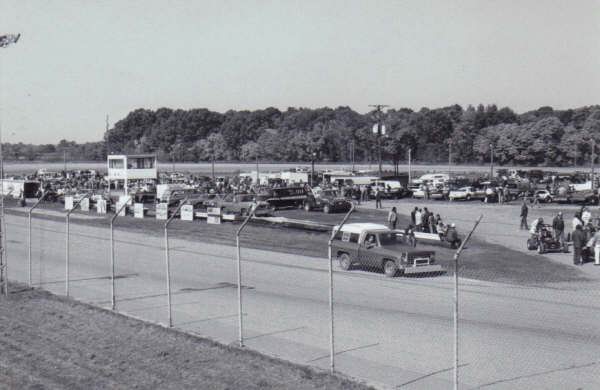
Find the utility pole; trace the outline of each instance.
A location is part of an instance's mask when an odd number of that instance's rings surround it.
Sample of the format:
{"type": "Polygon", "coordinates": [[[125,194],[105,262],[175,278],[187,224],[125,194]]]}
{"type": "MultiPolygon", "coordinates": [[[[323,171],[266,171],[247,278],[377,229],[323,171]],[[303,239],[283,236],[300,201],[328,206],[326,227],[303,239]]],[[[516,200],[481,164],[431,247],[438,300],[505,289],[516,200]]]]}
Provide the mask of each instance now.
{"type": "Polygon", "coordinates": [[[494,171],[494,153],[493,144],[490,143],[489,145],[490,149],[490,159],[491,157],[490,164],[490,181],[491,181],[494,175],[493,173],[494,171]]]}
{"type": "Polygon", "coordinates": [[[67,149],[63,150],[63,159],[64,167],[65,179],[67,176],[67,161],[66,154],[66,150],[67,149]]]}
{"type": "Polygon", "coordinates": [[[354,138],[351,142],[351,147],[352,147],[351,151],[352,167],[352,172],[354,172],[355,168],[355,143],[354,138]]]}
{"type": "Polygon", "coordinates": [[[382,154],[381,147],[382,125],[382,119],[381,121],[382,108],[388,107],[388,105],[377,104],[375,105],[368,105],[373,108],[374,106],[377,117],[377,129],[376,134],[377,138],[378,158],[378,168],[379,176],[382,177],[382,154]]]}
{"type": "Polygon", "coordinates": [[[259,161],[258,152],[257,150],[256,159],[256,173],[257,185],[258,185],[260,180],[259,179],[259,161]]]}
{"type": "Polygon", "coordinates": [[[450,181],[451,173],[452,155],[452,140],[449,140],[448,143],[449,152],[448,163],[448,175],[450,181]]]}
{"type": "Polygon", "coordinates": [[[411,164],[412,164],[411,160],[412,156],[411,157],[412,152],[412,148],[409,148],[408,151],[408,185],[411,185],[412,179],[412,168],[411,164]]]}
{"type": "Polygon", "coordinates": [[[109,147],[109,138],[110,134],[109,133],[109,116],[107,113],[106,118],[106,144],[107,158],[109,154],[110,156],[109,147]]]}
{"type": "Polygon", "coordinates": [[[594,183],[594,172],[595,152],[595,139],[592,138],[591,143],[592,144],[591,149],[591,186],[592,192],[595,188],[594,183]]]}

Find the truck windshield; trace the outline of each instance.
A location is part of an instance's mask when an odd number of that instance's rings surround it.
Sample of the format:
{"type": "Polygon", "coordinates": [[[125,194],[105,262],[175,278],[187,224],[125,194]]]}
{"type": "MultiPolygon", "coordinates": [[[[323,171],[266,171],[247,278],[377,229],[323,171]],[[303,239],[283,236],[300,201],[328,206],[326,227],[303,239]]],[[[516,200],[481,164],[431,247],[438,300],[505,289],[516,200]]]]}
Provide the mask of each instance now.
{"type": "Polygon", "coordinates": [[[397,235],[394,233],[380,233],[379,236],[380,245],[382,246],[393,245],[399,242],[398,240],[397,242],[397,235]]]}

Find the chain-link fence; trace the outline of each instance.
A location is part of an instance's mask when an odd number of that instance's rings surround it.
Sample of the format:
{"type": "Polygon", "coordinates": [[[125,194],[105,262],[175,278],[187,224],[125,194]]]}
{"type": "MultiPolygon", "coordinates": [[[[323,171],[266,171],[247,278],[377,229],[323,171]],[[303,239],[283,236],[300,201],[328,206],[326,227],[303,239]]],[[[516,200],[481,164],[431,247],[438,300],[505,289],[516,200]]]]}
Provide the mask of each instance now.
{"type": "MultiPolygon", "coordinates": [[[[66,212],[44,203],[32,213],[30,241],[27,209],[10,208],[7,217],[8,278],[25,283],[31,284],[64,296],[68,290],[72,298],[111,309],[114,295],[115,311],[168,326],[170,319],[174,328],[232,345],[238,345],[293,362],[334,370],[385,388],[445,389],[454,387],[454,370],[458,368],[459,388],[592,388],[600,386],[600,287],[594,275],[549,283],[512,283],[472,272],[473,264],[484,267],[488,253],[481,242],[466,249],[474,259],[460,268],[458,317],[454,317],[455,283],[450,251],[445,248],[447,274],[386,277],[380,267],[354,264],[350,270],[340,269],[338,252],[332,253],[331,274],[327,256],[302,255],[302,243],[293,242],[298,230],[257,224],[240,232],[240,263],[235,243],[240,223],[224,222],[220,225],[207,225],[206,221],[183,222],[177,218],[168,226],[169,275],[164,234],[164,222],[151,217],[136,219],[128,215],[114,219],[113,258],[111,254],[110,216],[76,210],[70,217],[67,266],[66,212]],[[283,234],[291,237],[289,242],[281,242],[281,247],[297,249],[275,251],[283,234]],[[456,340],[454,318],[458,318],[458,336],[456,340]],[[275,243],[269,246],[265,236],[275,243]]],[[[314,232],[308,245],[317,245],[325,251],[331,232],[314,232]]],[[[529,256],[523,261],[553,261],[529,256]]],[[[365,217],[359,210],[352,223],[365,217]]]]}

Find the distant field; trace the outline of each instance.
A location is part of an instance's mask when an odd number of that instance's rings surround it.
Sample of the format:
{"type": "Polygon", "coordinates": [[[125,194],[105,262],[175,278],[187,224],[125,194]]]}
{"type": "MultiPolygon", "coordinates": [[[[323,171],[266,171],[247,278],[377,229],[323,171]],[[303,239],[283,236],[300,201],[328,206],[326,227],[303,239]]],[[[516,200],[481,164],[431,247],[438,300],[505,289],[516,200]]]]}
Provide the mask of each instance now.
{"type": "MultiPolygon", "coordinates": [[[[48,163],[44,162],[23,163],[19,162],[5,162],[4,169],[7,174],[30,174],[41,168],[45,168],[51,170],[60,171],[64,169],[64,164],[59,162],[48,163]]],[[[176,171],[187,172],[195,174],[210,175],[212,169],[210,163],[167,163],[163,162],[159,164],[159,171],[176,171]]],[[[228,163],[220,162],[215,164],[215,173],[223,175],[256,170],[256,163],[228,163]]],[[[259,164],[259,170],[268,172],[298,167],[310,167],[310,162],[294,162],[290,163],[271,163],[259,164]]],[[[531,170],[529,169],[540,169],[560,172],[587,171],[590,167],[545,167],[497,166],[495,168],[531,170]]],[[[66,169],[92,169],[106,172],[106,164],[98,162],[69,162],[66,169]]],[[[436,164],[432,165],[422,164],[412,164],[412,172],[448,172],[448,164],[436,164]]],[[[451,167],[452,172],[461,173],[476,172],[489,173],[490,165],[460,165],[451,167]]],[[[315,170],[331,169],[348,170],[353,166],[349,163],[333,163],[331,164],[315,164],[315,170]]],[[[362,170],[377,170],[377,164],[354,164],[355,169],[362,170]]],[[[408,172],[408,164],[403,164],[399,166],[400,172],[408,172]]],[[[384,164],[382,169],[390,171],[394,169],[391,164],[384,164]]]]}

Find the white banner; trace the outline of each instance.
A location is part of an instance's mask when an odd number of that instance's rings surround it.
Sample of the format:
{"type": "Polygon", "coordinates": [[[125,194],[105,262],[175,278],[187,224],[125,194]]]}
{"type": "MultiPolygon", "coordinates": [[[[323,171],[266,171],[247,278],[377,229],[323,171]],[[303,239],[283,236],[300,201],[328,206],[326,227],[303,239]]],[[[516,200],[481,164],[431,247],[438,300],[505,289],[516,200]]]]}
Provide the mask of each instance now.
{"type": "Polygon", "coordinates": [[[119,216],[124,216],[126,215],[127,207],[128,206],[122,207],[128,203],[125,199],[119,199],[118,203],[117,201],[115,212],[119,210],[122,210],[119,212],[119,216]],[[122,209],[120,208],[123,207],[122,209]]]}
{"type": "Polygon", "coordinates": [[[194,217],[194,214],[193,205],[184,205],[181,207],[180,214],[181,220],[186,221],[193,221],[194,217]]]}
{"type": "Polygon", "coordinates": [[[140,219],[144,218],[144,204],[142,203],[135,203],[134,206],[134,218],[140,218],[140,219]]]}
{"type": "Polygon", "coordinates": [[[207,223],[210,224],[221,224],[221,217],[216,215],[208,215],[207,219],[207,223]]]}
{"type": "Polygon", "coordinates": [[[166,203],[158,203],[156,206],[156,219],[161,220],[167,220],[168,218],[168,204],[166,203]]]}
{"type": "Polygon", "coordinates": [[[73,196],[65,196],[65,210],[72,210],[73,208],[74,200],[73,196]]]}
{"type": "Polygon", "coordinates": [[[81,211],[85,212],[89,212],[89,198],[84,198],[80,203],[80,205],[81,211]]]}
{"type": "Polygon", "coordinates": [[[107,203],[105,199],[98,199],[96,203],[96,209],[98,214],[106,214],[107,212],[107,203]]]}

